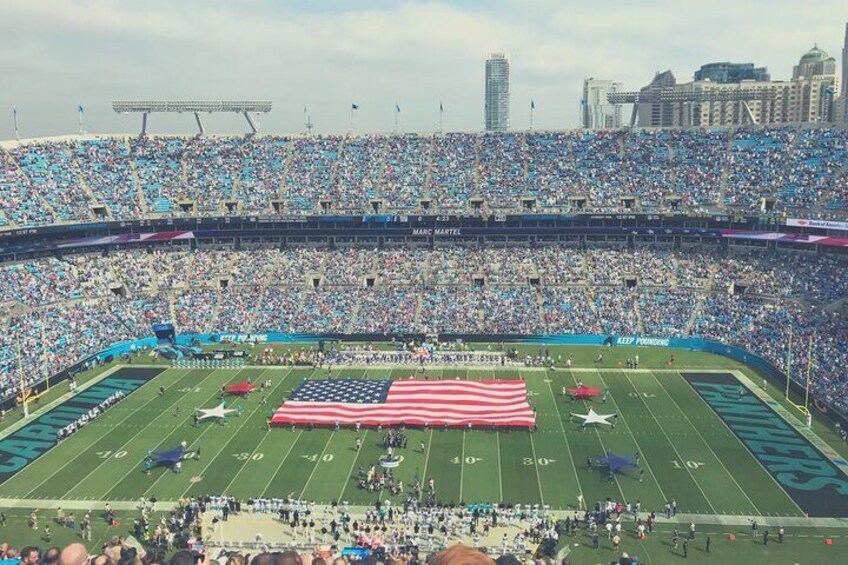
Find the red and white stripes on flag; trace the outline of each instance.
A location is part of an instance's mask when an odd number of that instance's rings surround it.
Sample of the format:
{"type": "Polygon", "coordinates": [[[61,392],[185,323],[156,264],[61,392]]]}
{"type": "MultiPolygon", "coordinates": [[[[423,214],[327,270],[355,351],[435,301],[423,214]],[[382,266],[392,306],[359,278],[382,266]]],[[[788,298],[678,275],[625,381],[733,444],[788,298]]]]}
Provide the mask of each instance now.
{"type": "MultiPolygon", "coordinates": [[[[481,381],[409,380],[392,381],[384,398],[375,401],[337,402],[338,395],[329,401],[314,397],[308,400],[287,400],[274,414],[271,424],[282,425],[303,424],[326,425],[354,425],[358,423],[364,426],[391,425],[468,427],[468,423],[476,427],[496,427],[531,428],[535,426],[535,414],[528,402],[525,382],[517,379],[485,380],[481,381]]],[[[351,381],[343,381],[346,395],[355,396],[356,392],[350,393],[351,381]]],[[[334,385],[322,381],[319,385],[325,387],[334,385]]],[[[333,397],[335,391],[331,390],[326,396],[333,397]]]]}

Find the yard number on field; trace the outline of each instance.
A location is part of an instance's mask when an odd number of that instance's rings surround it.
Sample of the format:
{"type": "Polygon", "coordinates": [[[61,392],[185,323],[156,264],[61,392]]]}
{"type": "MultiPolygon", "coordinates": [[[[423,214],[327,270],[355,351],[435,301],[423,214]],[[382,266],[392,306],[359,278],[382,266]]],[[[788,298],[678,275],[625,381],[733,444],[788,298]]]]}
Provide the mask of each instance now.
{"type": "Polygon", "coordinates": [[[482,460],[482,458],[471,456],[465,456],[464,460],[457,456],[451,459],[450,462],[454,464],[460,464],[463,462],[468,465],[472,465],[482,460]]]}
{"type": "Polygon", "coordinates": [[[331,462],[334,458],[334,454],[326,453],[322,455],[315,453],[312,454],[304,455],[300,456],[310,462],[318,462],[320,456],[320,461],[325,462],[331,462]]]}
{"type": "MultiPolygon", "coordinates": [[[[536,463],[540,466],[546,466],[554,463],[556,460],[542,457],[537,459],[536,458],[536,463]]],[[[530,466],[534,465],[534,460],[528,457],[523,459],[523,465],[530,466]]]]}
{"type": "Polygon", "coordinates": [[[201,388],[197,387],[185,387],[183,388],[177,389],[178,392],[185,393],[193,392],[197,393],[201,392],[201,388]]]}
{"type": "Polygon", "coordinates": [[[96,452],[97,456],[102,459],[107,459],[111,457],[116,458],[122,458],[127,455],[127,451],[102,451],[96,452]]]}
{"type": "Polygon", "coordinates": [[[636,398],[656,398],[656,395],[652,393],[644,392],[630,392],[627,394],[631,397],[636,398]]]}
{"type": "Polygon", "coordinates": [[[235,453],[231,455],[235,458],[240,461],[247,461],[249,460],[254,461],[258,461],[264,458],[264,453],[258,452],[252,454],[244,452],[239,453],[235,453]]]}
{"type": "Polygon", "coordinates": [[[680,470],[687,468],[692,469],[697,469],[703,466],[704,464],[703,462],[699,462],[691,460],[687,460],[681,464],[681,462],[677,460],[670,460],[675,469],[680,470]]]}

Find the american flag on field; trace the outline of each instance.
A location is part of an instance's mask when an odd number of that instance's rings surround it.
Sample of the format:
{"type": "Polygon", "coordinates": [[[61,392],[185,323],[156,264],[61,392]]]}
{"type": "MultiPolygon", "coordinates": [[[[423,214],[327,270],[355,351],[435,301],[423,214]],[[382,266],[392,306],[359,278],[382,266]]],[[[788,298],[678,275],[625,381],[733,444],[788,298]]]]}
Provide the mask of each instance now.
{"type": "Polygon", "coordinates": [[[466,427],[469,423],[476,426],[515,427],[529,428],[535,426],[535,415],[527,400],[526,386],[523,380],[443,381],[406,380],[386,381],[341,379],[337,380],[308,380],[295,390],[290,398],[273,415],[272,424],[282,425],[301,424],[332,425],[337,422],[343,425],[359,424],[366,426],[405,424],[419,426],[426,425],[435,426],[466,427]]]}

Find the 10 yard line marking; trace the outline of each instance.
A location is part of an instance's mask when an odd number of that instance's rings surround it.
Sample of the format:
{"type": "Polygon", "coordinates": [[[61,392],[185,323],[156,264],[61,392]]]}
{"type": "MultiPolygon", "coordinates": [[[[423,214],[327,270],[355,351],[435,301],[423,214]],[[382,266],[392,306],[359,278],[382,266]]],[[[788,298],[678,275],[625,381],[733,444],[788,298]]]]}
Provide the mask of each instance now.
{"type": "MultiPolygon", "coordinates": [[[[25,494],[24,497],[28,497],[36,491],[40,487],[66,468],[70,464],[84,455],[101,440],[107,436],[104,435],[100,436],[93,442],[76,456],[71,458],[67,462],[25,494]]],[[[158,394],[141,405],[142,406],[129,414],[113,427],[117,427],[121,425],[133,415],[161,396],[158,394]]],[[[198,385],[202,384],[205,380],[211,376],[215,371],[203,378],[198,385]]],[[[180,378],[180,382],[184,378],[189,376],[194,371],[190,371],[180,378]]],[[[66,495],[82,481],[78,481],[77,484],[64,494],[66,495]]],[[[95,470],[105,463],[108,460],[104,460],[103,463],[98,464],[95,470]]],[[[132,436],[130,439],[132,439],[138,435],[141,431],[132,436]]],[[[116,451],[122,449],[128,442],[127,442],[116,451]]],[[[155,380],[155,378],[150,380],[147,384],[155,380]]],[[[165,374],[163,371],[160,375],[165,374]]]]}
{"type": "MultiPolygon", "coordinates": [[[[680,461],[684,461],[677,448],[671,440],[664,428],[654,414],[653,410],[650,407],[642,398],[637,395],[640,399],[641,403],[645,406],[669,443],[680,461]]],[[[685,465],[683,465],[692,480],[705,499],[713,514],[717,513],[712,504],[700,485],[692,474],[690,469],[685,465]]],[[[624,371],[625,376],[634,392],[638,392],[638,391],[626,371],[624,371]]]]}
{"type": "Polygon", "coordinates": [[[737,481],[731,472],[727,468],[723,462],[718,456],[700,432],[700,431],[692,422],[684,410],[682,410],[678,404],[658,378],[652,373],[650,373],[652,378],[653,378],[683,416],[701,439],[734,483],[739,489],[745,497],[751,504],[754,509],[759,514],[761,513],[756,505],[737,481]]]}
{"type": "MultiPolygon", "coordinates": [[[[627,427],[629,434],[632,438],[639,452],[643,454],[643,461],[654,480],[660,493],[664,500],[668,501],[670,498],[666,496],[649,463],[647,457],[644,457],[644,452],[636,439],[636,436],[633,432],[619,406],[611,394],[609,396],[616,408],[618,414],[621,416],[623,424],[627,427]]],[[[598,375],[605,388],[609,388],[599,372],[598,375]]]]}

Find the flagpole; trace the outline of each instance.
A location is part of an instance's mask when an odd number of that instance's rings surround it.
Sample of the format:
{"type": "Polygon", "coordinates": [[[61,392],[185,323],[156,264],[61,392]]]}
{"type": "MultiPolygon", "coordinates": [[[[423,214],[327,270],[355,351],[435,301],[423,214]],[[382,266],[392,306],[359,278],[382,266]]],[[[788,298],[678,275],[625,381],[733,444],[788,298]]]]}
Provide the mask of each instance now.
{"type": "Polygon", "coordinates": [[[443,133],[443,106],[442,102],[440,102],[439,111],[439,133],[443,133]]]}
{"type": "Polygon", "coordinates": [[[394,117],[394,134],[397,135],[398,131],[399,106],[398,106],[396,102],[394,117]]]}
{"type": "Polygon", "coordinates": [[[532,133],[533,129],[533,125],[534,115],[535,105],[533,100],[531,100],[530,111],[530,130],[532,133]]]}
{"type": "Polygon", "coordinates": [[[83,106],[79,104],[78,109],[78,119],[79,131],[79,135],[82,136],[84,132],[83,127],[83,106]]]}
{"type": "Polygon", "coordinates": [[[19,129],[17,108],[13,106],[13,120],[14,130],[15,136],[18,141],[20,141],[19,129]]]}

